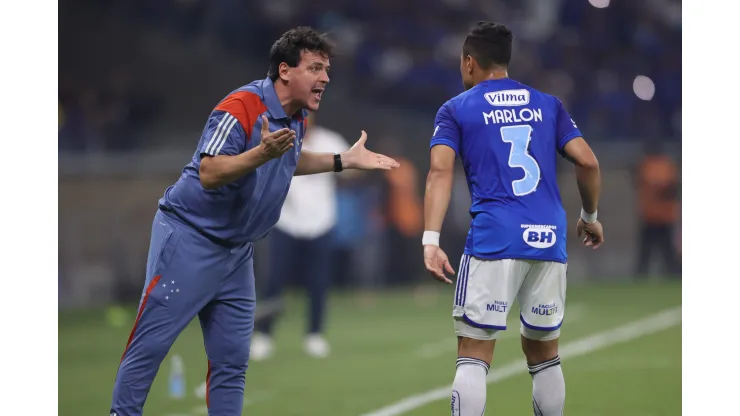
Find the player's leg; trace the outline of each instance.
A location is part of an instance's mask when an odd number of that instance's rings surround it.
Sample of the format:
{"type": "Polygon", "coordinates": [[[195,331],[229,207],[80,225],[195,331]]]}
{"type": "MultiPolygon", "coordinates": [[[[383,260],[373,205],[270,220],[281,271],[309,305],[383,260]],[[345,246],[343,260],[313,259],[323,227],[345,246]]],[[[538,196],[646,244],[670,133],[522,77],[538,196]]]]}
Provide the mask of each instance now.
{"type": "Polygon", "coordinates": [[[495,344],[495,339],[477,339],[465,336],[458,336],[458,357],[456,361],[456,370],[453,382],[451,402],[452,416],[479,416],[484,413],[486,405],[486,395],[487,384],[486,379],[493,356],[495,344]]]}
{"type": "Polygon", "coordinates": [[[141,415],[146,398],[160,365],[176,338],[215,293],[215,287],[207,283],[209,279],[203,275],[200,260],[206,255],[202,245],[194,245],[185,231],[158,211],[154,221],[150,245],[145,288],[139,307],[134,326],[123,354],[114,385],[111,413],[120,416],[141,415]]]}
{"type": "Polygon", "coordinates": [[[459,268],[453,311],[455,331],[458,337],[458,356],[451,400],[452,416],[479,416],[483,414],[486,404],[486,377],[492,361],[496,337],[506,329],[506,320],[511,306],[529,266],[527,262],[515,260],[498,260],[492,261],[480,260],[464,255],[459,268]]]}
{"type": "Polygon", "coordinates": [[[647,278],[649,270],[652,254],[654,235],[653,226],[647,223],[643,222],[640,224],[639,237],[639,241],[637,245],[638,249],[637,255],[638,261],[635,273],[638,278],[647,278]]]}
{"type": "Polygon", "coordinates": [[[657,239],[657,244],[660,248],[661,254],[663,258],[664,268],[665,272],[669,277],[674,278],[680,273],[679,269],[678,256],[676,250],[674,236],[674,227],[670,224],[665,224],[656,227],[659,229],[657,239]]]}
{"type": "Polygon", "coordinates": [[[216,296],[199,314],[208,361],[208,372],[206,376],[206,400],[209,416],[230,416],[242,414],[246,372],[248,363],[256,302],[253,266],[253,247],[251,243],[244,247],[233,251],[228,262],[230,271],[222,281],[222,285],[216,296]]]}
{"type": "Polygon", "coordinates": [[[566,264],[554,262],[535,262],[521,287],[519,295],[522,346],[533,382],[532,399],[534,414],[540,416],[561,416],[564,408],[565,398],[565,382],[558,353],[558,340],[564,315],[566,292],[566,264]]]}
{"type": "MultiPolygon", "coordinates": [[[[269,274],[266,284],[265,292],[261,295],[261,299],[266,302],[279,300],[282,295],[284,288],[291,276],[295,259],[301,254],[297,248],[298,240],[295,238],[275,228],[269,238],[269,274]]],[[[257,332],[271,334],[275,323],[275,319],[266,319],[255,328],[257,332]]]]}
{"type": "MultiPolygon", "coordinates": [[[[301,254],[297,248],[297,240],[291,236],[275,228],[269,238],[269,268],[265,291],[261,295],[261,306],[279,303],[286,283],[292,275],[297,258],[301,254]]],[[[255,335],[251,345],[252,359],[259,361],[271,357],[274,348],[272,337],[273,329],[280,314],[271,314],[260,320],[255,326],[255,335]]]]}
{"type": "Polygon", "coordinates": [[[307,336],[305,342],[305,349],[308,354],[314,357],[326,357],[330,352],[330,347],[323,335],[326,312],[327,295],[331,281],[332,250],[331,241],[331,233],[327,233],[317,238],[304,241],[303,248],[303,277],[309,296],[308,309],[308,321],[307,336]]]}

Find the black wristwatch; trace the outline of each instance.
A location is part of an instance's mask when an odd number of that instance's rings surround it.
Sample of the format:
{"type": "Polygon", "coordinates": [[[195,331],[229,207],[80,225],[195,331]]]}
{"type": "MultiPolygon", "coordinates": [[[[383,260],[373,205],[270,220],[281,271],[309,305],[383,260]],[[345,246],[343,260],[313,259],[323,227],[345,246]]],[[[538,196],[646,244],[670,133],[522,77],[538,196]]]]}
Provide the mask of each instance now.
{"type": "Polygon", "coordinates": [[[335,152],[334,157],[334,172],[342,172],[343,170],[343,166],[341,158],[341,155],[335,152]]]}

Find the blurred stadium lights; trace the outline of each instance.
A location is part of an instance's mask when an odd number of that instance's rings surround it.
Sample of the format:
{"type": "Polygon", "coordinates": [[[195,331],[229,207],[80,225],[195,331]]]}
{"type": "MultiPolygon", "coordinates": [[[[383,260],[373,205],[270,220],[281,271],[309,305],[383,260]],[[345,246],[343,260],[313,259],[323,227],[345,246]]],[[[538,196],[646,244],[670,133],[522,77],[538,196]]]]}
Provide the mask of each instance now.
{"type": "Polygon", "coordinates": [[[655,93],[655,84],[648,76],[638,75],[635,79],[633,83],[633,90],[636,96],[641,99],[646,101],[650,101],[653,97],[655,93]]]}
{"type": "Polygon", "coordinates": [[[593,6],[597,8],[605,8],[609,6],[610,2],[610,0],[589,0],[589,3],[593,6]]]}

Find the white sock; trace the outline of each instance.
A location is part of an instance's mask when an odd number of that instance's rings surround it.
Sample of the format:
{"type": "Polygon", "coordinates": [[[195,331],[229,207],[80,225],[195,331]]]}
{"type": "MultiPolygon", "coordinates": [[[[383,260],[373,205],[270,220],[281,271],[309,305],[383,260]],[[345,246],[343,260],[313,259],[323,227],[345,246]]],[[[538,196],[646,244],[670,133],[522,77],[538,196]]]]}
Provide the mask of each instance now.
{"type": "Polygon", "coordinates": [[[565,383],[559,356],[536,365],[529,366],[529,371],[533,379],[533,391],[532,395],[534,414],[536,416],[563,416],[565,397],[565,383]]]}
{"type": "Polygon", "coordinates": [[[486,376],[490,365],[481,360],[473,358],[462,357],[457,359],[456,367],[457,369],[452,388],[452,395],[451,404],[452,416],[481,416],[484,414],[486,402],[486,376]]]}

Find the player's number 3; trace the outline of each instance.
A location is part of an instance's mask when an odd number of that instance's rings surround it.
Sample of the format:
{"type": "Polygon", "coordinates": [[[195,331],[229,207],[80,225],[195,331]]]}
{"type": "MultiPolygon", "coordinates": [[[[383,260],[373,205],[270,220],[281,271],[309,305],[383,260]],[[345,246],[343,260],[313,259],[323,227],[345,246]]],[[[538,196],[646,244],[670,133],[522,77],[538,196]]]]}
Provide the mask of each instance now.
{"type": "Polygon", "coordinates": [[[508,163],[510,167],[523,169],[525,174],[524,178],[513,181],[512,186],[515,196],[523,196],[535,191],[538,185],[541,171],[537,162],[528,152],[528,148],[531,137],[532,126],[526,125],[517,125],[515,126],[504,126],[500,129],[503,142],[511,143],[511,148],[508,163]]]}

